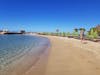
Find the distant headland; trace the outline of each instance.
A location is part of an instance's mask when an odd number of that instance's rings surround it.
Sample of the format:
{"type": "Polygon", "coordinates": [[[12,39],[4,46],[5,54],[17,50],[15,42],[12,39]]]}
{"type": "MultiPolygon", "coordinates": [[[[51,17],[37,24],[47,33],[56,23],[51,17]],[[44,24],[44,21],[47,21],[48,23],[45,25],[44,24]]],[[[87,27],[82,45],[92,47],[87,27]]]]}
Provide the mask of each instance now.
{"type": "Polygon", "coordinates": [[[25,30],[21,30],[18,32],[9,31],[6,29],[2,30],[0,30],[0,34],[25,34],[25,30]]]}

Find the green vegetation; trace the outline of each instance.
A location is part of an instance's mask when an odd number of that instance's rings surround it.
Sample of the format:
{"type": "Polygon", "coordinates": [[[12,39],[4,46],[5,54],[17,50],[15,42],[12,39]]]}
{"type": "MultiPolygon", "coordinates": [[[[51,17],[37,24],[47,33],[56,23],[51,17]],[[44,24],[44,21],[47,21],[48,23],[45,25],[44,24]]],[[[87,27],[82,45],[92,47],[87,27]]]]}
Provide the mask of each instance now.
{"type": "Polygon", "coordinates": [[[58,30],[57,28],[55,32],[44,32],[40,34],[45,35],[59,36],[64,37],[75,38],[79,38],[80,34],[82,37],[82,35],[86,36],[83,38],[93,40],[98,39],[98,38],[100,35],[100,25],[96,26],[98,27],[94,27],[90,29],[87,33],[85,33],[86,29],[84,28],[78,28],[80,29],[76,28],[74,29],[72,33],[70,32],[60,32],[59,28],[58,30]]]}
{"type": "Polygon", "coordinates": [[[88,37],[86,38],[93,39],[97,39],[99,35],[98,36],[98,32],[96,28],[91,28],[89,32],[88,32],[86,36],[88,37]]]}
{"type": "Polygon", "coordinates": [[[85,32],[87,30],[85,28],[81,28],[79,29],[81,33],[81,31],[85,32]]]}
{"type": "Polygon", "coordinates": [[[63,37],[66,37],[66,33],[64,31],[62,34],[63,37]]]}
{"type": "Polygon", "coordinates": [[[76,28],[73,30],[76,32],[78,32],[78,29],[76,28]]]}
{"type": "Polygon", "coordinates": [[[78,37],[79,35],[78,29],[76,28],[75,28],[72,34],[73,37],[78,37]]]}
{"type": "Polygon", "coordinates": [[[99,23],[96,27],[99,37],[100,35],[100,25],[99,23]]]}
{"type": "Polygon", "coordinates": [[[71,36],[71,34],[72,33],[68,32],[67,31],[66,36],[71,36]]]}

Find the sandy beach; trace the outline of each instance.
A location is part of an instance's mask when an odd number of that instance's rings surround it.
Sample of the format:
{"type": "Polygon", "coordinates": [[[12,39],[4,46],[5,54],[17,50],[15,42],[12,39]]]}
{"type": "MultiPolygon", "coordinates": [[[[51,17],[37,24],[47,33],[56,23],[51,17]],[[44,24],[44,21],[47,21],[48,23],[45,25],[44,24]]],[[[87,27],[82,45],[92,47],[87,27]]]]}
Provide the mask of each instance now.
{"type": "Polygon", "coordinates": [[[87,42],[86,44],[82,44],[80,41],[80,40],[66,38],[62,37],[50,36],[43,36],[49,38],[51,42],[52,47],[51,48],[49,52],[48,61],[43,65],[44,64],[40,64],[44,58],[41,59],[40,63],[37,63],[38,69],[35,69],[34,67],[30,70],[29,70],[27,74],[24,75],[100,75],[100,50],[99,50],[100,48],[100,44],[88,41],[85,42],[87,42]],[[45,69],[44,67],[45,65],[45,69]],[[41,65],[43,66],[40,66],[41,65]]]}
{"type": "Polygon", "coordinates": [[[48,36],[48,38],[50,38],[52,45],[52,46],[48,62],[47,68],[45,74],[46,75],[100,75],[100,44],[88,41],[87,40],[87,44],[83,44],[79,41],[81,40],[72,39],[61,37],[54,37],[48,36]]]}
{"type": "Polygon", "coordinates": [[[91,42],[89,41],[85,41],[88,43],[84,44],[83,44],[79,41],[81,40],[78,40],[70,38],[61,37],[51,36],[44,36],[42,37],[46,37],[50,39],[51,43],[51,47],[50,49],[45,51],[39,58],[39,60],[35,63],[31,65],[30,66],[27,62],[30,62],[32,63],[34,60],[32,56],[32,58],[28,57],[27,56],[27,60],[26,64],[25,61],[25,59],[21,64],[20,62],[19,66],[17,65],[18,68],[15,68],[11,75],[100,75],[100,49],[99,51],[100,47],[100,44],[98,43],[91,42]],[[25,66],[29,66],[29,67],[31,66],[31,68],[26,69],[25,66]],[[24,69],[21,69],[21,67],[23,67],[24,65],[24,69]]]}

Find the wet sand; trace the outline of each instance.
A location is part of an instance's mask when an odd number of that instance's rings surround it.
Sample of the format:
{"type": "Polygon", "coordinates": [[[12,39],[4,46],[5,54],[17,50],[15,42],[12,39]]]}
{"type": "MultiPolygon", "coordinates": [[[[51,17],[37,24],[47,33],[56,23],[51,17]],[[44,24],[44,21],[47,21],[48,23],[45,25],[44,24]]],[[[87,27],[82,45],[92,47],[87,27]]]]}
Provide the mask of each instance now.
{"type": "Polygon", "coordinates": [[[19,64],[18,68],[14,67],[16,68],[11,72],[14,73],[9,75],[100,75],[100,44],[88,41],[87,40],[87,44],[82,44],[80,41],[80,40],[66,38],[62,37],[50,36],[43,36],[49,38],[51,42],[51,46],[50,50],[47,50],[44,52],[42,54],[39,58],[39,60],[35,63],[32,62],[34,61],[33,56],[31,59],[28,55],[26,59],[28,63],[29,62],[33,63],[34,64],[30,65],[27,63],[26,64],[24,59],[23,62],[19,64]],[[25,67],[28,66],[30,67],[27,70],[25,67]],[[23,69],[20,67],[24,67],[25,68],[23,69]]]}

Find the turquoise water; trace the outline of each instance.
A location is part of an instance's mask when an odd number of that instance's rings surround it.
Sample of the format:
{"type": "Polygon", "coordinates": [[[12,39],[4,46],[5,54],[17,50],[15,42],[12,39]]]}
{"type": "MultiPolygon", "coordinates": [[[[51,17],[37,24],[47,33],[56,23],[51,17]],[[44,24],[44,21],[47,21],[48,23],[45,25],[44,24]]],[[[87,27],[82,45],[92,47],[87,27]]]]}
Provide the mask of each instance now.
{"type": "Polygon", "coordinates": [[[49,40],[46,38],[39,37],[35,36],[27,35],[0,35],[0,71],[1,71],[7,67],[7,65],[11,64],[13,62],[17,59],[22,57],[28,52],[32,50],[34,53],[34,54],[40,51],[41,53],[41,48],[44,46],[49,46],[50,44],[49,45],[49,40]],[[40,50],[37,50],[37,48],[39,48],[40,46],[40,50]]]}

